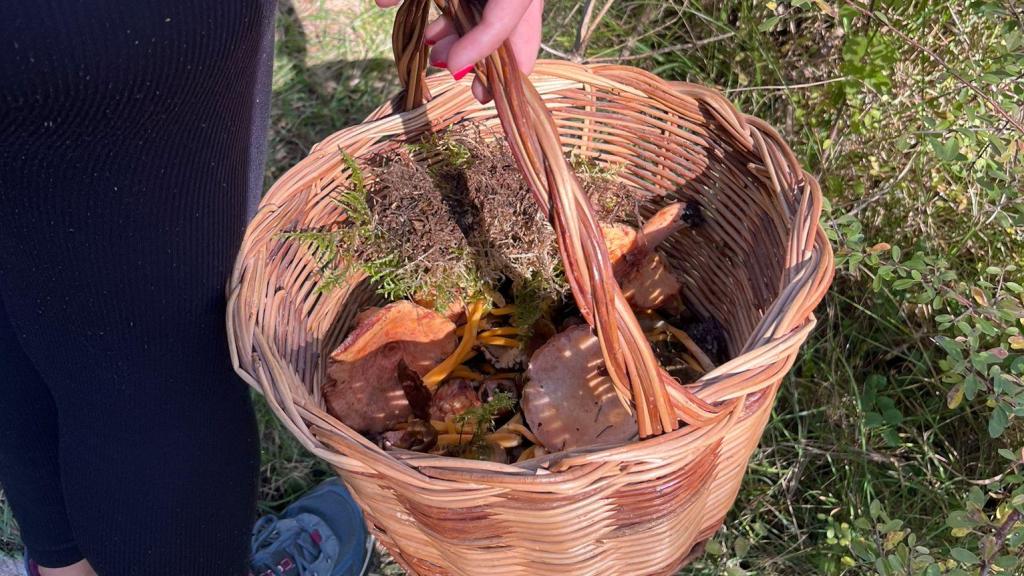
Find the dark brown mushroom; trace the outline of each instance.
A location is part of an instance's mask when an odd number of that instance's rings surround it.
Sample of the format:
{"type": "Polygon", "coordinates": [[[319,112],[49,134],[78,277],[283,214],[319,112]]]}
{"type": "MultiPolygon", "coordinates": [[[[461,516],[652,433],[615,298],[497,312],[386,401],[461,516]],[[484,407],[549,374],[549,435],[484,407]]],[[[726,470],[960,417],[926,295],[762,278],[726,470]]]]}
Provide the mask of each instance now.
{"type": "Polygon", "coordinates": [[[523,390],[522,405],[523,413],[533,432],[550,452],[602,443],[621,442],[637,436],[637,425],[635,419],[622,405],[606,372],[600,346],[588,325],[573,326],[555,336],[532,356],[527,374],[529,381],[523,390]]]}
{"type": "MultiPolygon", "coordinates": [[[[508,394],[512,399],[518,401],[519,395],[519,391],[515,380],[511,378],[486,378],[481,385],[478,393],[482,403],[488,402],[493,398],[495,394],[502,393],[508,394]]],[[[502,416],[506,414],[496,414],[496,416],[502,416]]]]}
{"type": "Polygon", "coordinates": [[[403,371],[410,371],[421,377],[452,353],[456,346],[455,325],[444,316],[408,301],[399,301],[382,308],[372,308],[359,315],[356,328],[331,355],[328,361],[327,378],[323,392],[328,411],[347,425],[362,433],[381,433],[408,419],[413,413],[402,385],[403,371]]]}

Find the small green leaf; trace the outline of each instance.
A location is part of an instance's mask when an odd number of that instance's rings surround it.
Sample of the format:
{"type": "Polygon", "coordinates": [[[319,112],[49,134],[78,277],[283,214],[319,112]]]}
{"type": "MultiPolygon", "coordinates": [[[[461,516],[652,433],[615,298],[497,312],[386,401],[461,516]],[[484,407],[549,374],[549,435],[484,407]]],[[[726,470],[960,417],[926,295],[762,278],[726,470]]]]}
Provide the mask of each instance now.
{"type": "Polygon", "coordinates": [[[884,411],[883,416],[887,423],[893,426],[898,426],[902,424],[903,420],[903,416],[900,410],[895,408],[891,408],[884,411]]]}
{"type": "Polygon", "coordinates": [[[929,143],[937,156],[942,160],[946,162],[951,162],[961,160],[965,158],[960,152],[960,146],[956,139],[951,137],[944,142],[937,139],[930,139],[929,143]]]}
{"type": "Polygon", "coordinates": [[[771,16],[765,20],[758,26],[758,30],[762,32],[768,32],[773,30],[779,22],[781,18],[780,16],[771,16]]]}
{"type": "Polygon", "coordinates": [[[972,371],[964,380],[964,394],[968,400],[974,400],[974,397],[978,395],[978,389],[980,382],[977,375],[972,371]]]}
{"type": "Polygon", "coordinates": [[[970,551],[963,548],[956,547],[951,549],[950,554],[954,559],[964,564],[973,565],[977,564],[979,561],[978,557],[970,551]]]}
{"type": "Polygon", "coordinates": [[[903,525],[903,521],[898,519],[894,519],[879,526],[879,531],[884,533],[893,532],[901,529],[903,525]]]}
{"type": "Polygon", "coordinates": [[[995,565],[1005,570],[1010,570],[1014,568],[1019,564],[1019,560],[1016,556],[1010,555],[1005,555],[998,557],[995,561],[995,565]]]}
{"type": "Polygon", "coordinates": [[[750,541],[743,537],[737,537],[733,544],[733,546],[736,557],[741,558],[745,557],[749,550],[751,545],[750,541]]]}
{"type": "Polygon", "coordinates": [[[953,512],[947,517],[946,524],[952,528],[973,528],[977,525],[964,510],[958,510],[953,512]]]}
{"type": "Polygon", "coordinates": [[[988,431],[991,438],[997,438],[1003,434],[1008,424],[1008,416],[1005,408],[1001,405],[997,405],[993,410],[988,422],[988,431]]]}

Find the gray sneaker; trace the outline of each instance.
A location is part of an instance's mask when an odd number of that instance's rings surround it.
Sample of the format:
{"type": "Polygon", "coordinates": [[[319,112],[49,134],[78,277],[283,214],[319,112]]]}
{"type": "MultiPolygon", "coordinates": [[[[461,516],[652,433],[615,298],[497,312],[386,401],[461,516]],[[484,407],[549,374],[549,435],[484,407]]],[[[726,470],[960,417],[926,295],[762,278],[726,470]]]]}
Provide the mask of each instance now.
{"type": "Polygon", "coordinates": [[[336,479],[331,479],[312,490],[287,508],[280,516],[268,515],[258,520],[253,530],[250,576],[362,576],[365,572],[371,555],[372,541],[366,530],[362,515],[344,486],[336,479]]]}

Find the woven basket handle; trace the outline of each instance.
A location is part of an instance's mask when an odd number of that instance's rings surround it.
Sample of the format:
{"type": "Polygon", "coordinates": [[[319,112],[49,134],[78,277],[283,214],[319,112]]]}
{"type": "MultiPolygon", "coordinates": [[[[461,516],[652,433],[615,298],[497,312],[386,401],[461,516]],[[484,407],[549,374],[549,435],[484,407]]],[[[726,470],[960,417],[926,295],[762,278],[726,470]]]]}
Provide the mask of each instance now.
{"type": "MultiPolygon", "coordinates": [[[[721,410],[703,402],[676,381],[661,368],[646,337],[615,279],[603,234],[592,208],[563,152],[555,122],[536,89],[520,70],[508,42],[475,66],[475,72],[491,92],[509,146],[531,190],[540,210],[553,226],[564,267],[576,302],[584,318],[596,331],[608,372],[620,397],[627,407],[634,406],[641,438],[676,430],[680,420],[689,423],[704,423],[720,415],[721,410]]],[[[427,51],[423,43],[423,31],[427,22],[430,0],[405,0],[398,14],[393,36],[396,63],[405,92],[402,102],[408,110],[429,97],[425,82],[427,51]]],[[[454,22],[458,32],[463,35],[480,21],[484,0],[449,0],[439,8],[454,22]]]]}

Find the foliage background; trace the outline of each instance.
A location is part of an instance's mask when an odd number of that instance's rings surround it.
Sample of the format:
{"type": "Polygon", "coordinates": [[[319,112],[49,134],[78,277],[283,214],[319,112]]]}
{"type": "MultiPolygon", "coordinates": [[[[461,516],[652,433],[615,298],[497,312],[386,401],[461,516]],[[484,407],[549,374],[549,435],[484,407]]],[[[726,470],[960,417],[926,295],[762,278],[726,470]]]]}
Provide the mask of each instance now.
{"type": "MultiPolygon", "coordinates": [[[[838,255],[836,284],[819,311],[820,325],[782,388],[775,411],[727,524],[687,574],[1024,574],[1018,563],[1024,532],[1018,522],[1024,507],[1024,480],[1019,476],[1024,444],[1024,319],[1020,268],[1024,245],[1024,143],[1024,5],[1015,0],[970,1],[878,0],[871,2],[728,0],[549,0],[545,21],[545,50],[554,55],[592,62],[621,62],[646,68],[664,77],[716,86],[741,108],[774,124],[823,186],[829,204],[823,219],[838,255]]],[[[357,122],[397,88],[389,53],[390,15],[361,0],[282,0],[279,17],[268,184],[333,130],[357,122]]],[[[277,510],[328,473],[291,440],[261,403],[259,407],[263,433],[262,512],[277,510]]],[[[0,552],[18,550],[17,529],[0,493],[0,552]]],[[[383,557],[374,567],[378,573],[400,573],[383,557]]]]}

